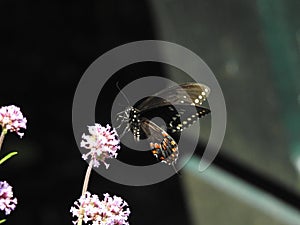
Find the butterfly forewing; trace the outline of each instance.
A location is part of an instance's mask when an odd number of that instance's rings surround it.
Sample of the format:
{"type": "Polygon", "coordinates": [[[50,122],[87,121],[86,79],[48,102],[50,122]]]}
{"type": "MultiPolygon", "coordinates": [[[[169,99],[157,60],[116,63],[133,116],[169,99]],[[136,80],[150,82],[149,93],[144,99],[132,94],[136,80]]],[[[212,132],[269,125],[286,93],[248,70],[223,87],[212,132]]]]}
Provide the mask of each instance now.
{"type": "Polygon", "coordinates": [[[163,90],[152,96],[148,97],[141,102],[134,106],[136,109],[140,110],[142,116],[149,118],[155,116],[153,115],[158,115],[164,119],[167,127],[167,130],[172,133],[176,132],[180,132],[194,123],[200,118],[210,113],[210,110],[202,105],[210,93],[210,89],[205,85],[197,83],[193,83],[185,83],[180,85],[167,88],[163,90]]]}
{"type": "Polygon", "coordinates": [[[202,104],[206,99],[210,92],[210,88],[205,85],[197,83],[185,83],[179,85],[167,88],[159,92],[152,96],[150,96],[140,103],[134,106],[136,108],[144,112],[159,107],[174,105],[174,106],[179,105],[189,105],[201,107],[202,104]]]}

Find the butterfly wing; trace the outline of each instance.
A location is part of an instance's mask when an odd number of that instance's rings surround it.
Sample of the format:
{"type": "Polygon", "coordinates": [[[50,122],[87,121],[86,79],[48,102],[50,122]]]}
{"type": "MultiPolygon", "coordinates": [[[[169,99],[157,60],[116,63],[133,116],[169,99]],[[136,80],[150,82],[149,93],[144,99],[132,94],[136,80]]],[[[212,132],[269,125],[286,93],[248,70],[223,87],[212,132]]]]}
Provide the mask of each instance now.
{"type": "Polygon", "coordinates": [[[205,102],[210,92],[209,87],[203,84],[195,83],[190,82],[167,88],[163,90],[152,96],[148,97],[134,106],[136,108],[140,111],[141,116],[149,118],[154,117],[154,115],[158,115],[162,117],[165,121],[169,132],[179,132],[183,129],[188,127],[198,119],[210,113],[210,109],[202,106],[203,102],[205,102]]]}
{"type": "Polygon", "coordinates": [[[178,146],[174,139],[161,128],[157,125],[148,119],[146,118],[141,118],[141,128],[146,135],[150,138],[150,147],[153,155],[160,161],[165,163],[169,165],[174,165],[177,159],[179,154],[178,150],[178,146]]]}
{"type": "Polygon", "coordinates": [[[210,92],[210,88],[203,84],[188,82],[190,83],[186,83],[164,89],[152,96],[150,96],[140,103],[134,106],[136,108],[142,111],[150,110],[154,108],[165,106],[176,105],[189,105],[193,106],[200,107],[206,99],[210,92]]]}
{"type": "Polygon", "coordinates": [[[152,153],[158,160],[169,165],[174,165],[179,155],[177,142],[168,133],[179,132],[194,121],[210,112],[208,108],[203,107],[202,104],[206,99],[210,93],[210,89],[205,85],[197,83],[185,83],[180,85],[167,88],[152,96],[150,96],[140,101],[132,107],[128,122],[136,140],[139,140],[140,137],[147,137],[151,140],[150,145],[152,153]],[[167,126],[167,132],[162,129],[159,125],[149,120],[156,116],[163,118],[167,126]]]}

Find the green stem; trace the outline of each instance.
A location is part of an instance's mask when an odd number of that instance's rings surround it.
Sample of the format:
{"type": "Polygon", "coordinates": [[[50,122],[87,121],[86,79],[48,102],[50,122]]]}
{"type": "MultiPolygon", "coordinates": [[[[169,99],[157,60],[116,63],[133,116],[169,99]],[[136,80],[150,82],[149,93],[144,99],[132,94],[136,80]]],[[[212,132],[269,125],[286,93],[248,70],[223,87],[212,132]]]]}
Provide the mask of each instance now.
{"type": "Polygon", "coordinates": [[[13,156],[19,153],[15,152],[12,152],[10,153],[9,153],[4,157],[1,159],[0,160],[0,165],[7,160],[13,156]]]}

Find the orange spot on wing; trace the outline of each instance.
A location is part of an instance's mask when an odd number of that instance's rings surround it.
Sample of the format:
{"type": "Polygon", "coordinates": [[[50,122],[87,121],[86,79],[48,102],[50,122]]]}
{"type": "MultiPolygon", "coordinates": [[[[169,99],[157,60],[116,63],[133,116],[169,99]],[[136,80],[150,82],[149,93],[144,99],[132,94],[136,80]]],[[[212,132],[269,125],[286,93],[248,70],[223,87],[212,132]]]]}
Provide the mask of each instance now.
{"type": "Polygon", "coordinates": [[[169,135],[165,132],[164,132],[161,134],[165,137],[167,137],[169,135]]]}

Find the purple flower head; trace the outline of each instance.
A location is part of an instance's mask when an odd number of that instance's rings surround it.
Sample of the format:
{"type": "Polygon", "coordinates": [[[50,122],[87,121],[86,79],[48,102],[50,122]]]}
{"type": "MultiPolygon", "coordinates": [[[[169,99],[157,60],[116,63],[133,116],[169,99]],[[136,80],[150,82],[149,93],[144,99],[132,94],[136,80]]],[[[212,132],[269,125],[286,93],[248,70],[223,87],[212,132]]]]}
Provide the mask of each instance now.
{"type": "Polygon", "coordinates": [[[9,105],[11,106],[5,106],[0,108],[0,125],[1,125],[3,130],[10,130],[10,132],[15,132],[21,137],[25,134],[18,131],[22,128],[26,129],[26,125],[27,121],[25,117],[23,117],[22,113],[20,110],[20,108],[13,105],[9,105]]]}
{"type": "Polygon", "coordinates": [[[99,124],[96,123],[95,126],[88,126],[88,128],[90,135],[83,134],[82,136],[81,147],[83,147],[89,150],[90,151],[86,154],[81,155],[85,161],[89,156],[90,156],[94,167],[98,167],[100,164],[100,162],[105,163],[106,169],[110,166],[104,161],[108,158],[116,158],[118,153],[117,152],[120,148],[119,142],[120,144],[120,142],[117,135],[116,130],[111,128],[108,124],[104,127],[99,124]]]}
{"type": "Polygon", "coordinates": [[[0,210],[5,211],[6,216],[7,215],[10,214],[11,211],[15,209],[17,203],[17,199],[13,197],[12,187],[5,181],[0,181],[0,210]]]}
{"type": "Polygon", "coordinates": [[[127,221],[130,211],[128,207],[127,209],[128,204],[121,198],[116,196],[110,197],[108,193],[104,194],[104,200],[100,201],[97,195],[92,195],[88,192],[87,192],[82,196],[74,203],[76,207],[72,206],[70,211],[74,217],[79,218],[75,221],[72,222],[76,225],[80,217],[86,223],[94,225],[130,225],[127,221]]]}

